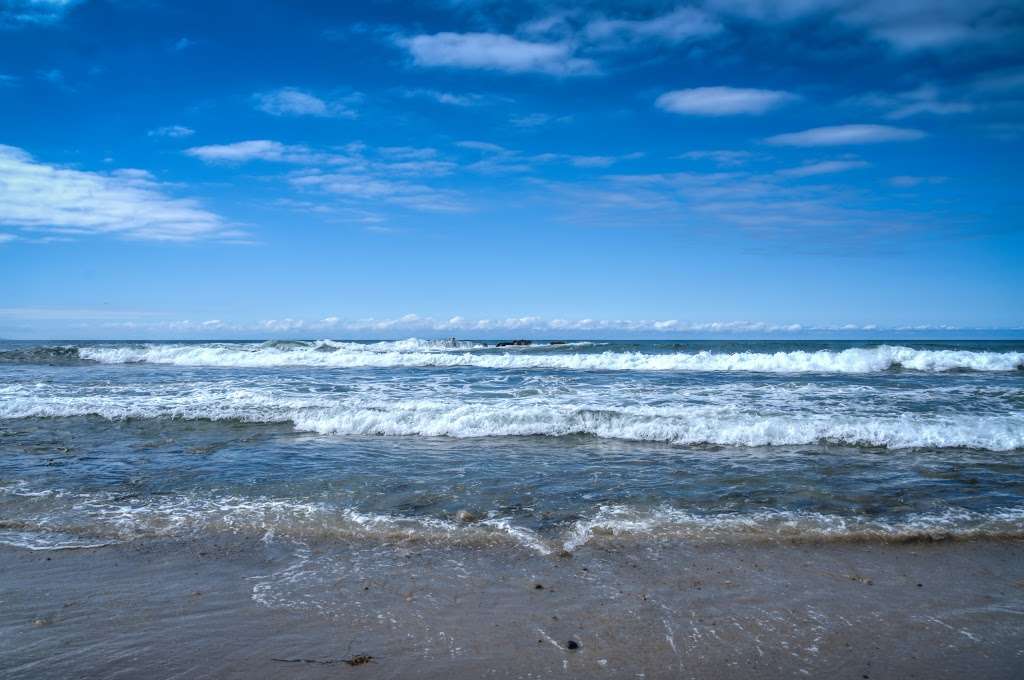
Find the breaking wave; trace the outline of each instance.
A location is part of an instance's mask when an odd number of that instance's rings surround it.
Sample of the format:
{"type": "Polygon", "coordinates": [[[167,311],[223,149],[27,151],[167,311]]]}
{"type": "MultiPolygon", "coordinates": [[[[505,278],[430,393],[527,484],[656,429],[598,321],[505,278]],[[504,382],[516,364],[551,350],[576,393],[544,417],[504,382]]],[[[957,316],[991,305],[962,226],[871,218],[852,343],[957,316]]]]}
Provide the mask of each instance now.
{"type": "Polygon", "coordinates": [[[126,498],[112,493],[28,492],[17,486],[0,490],[9,495],[25,495],[30,516],[0,524],[0,543],[36,550],[92,548],[142,538],[227,534],[260,535],[265,539],[334,540],[357,540],[393,543],[412,542],[465,546],[510,545],[544,555],[565,551],[573,552],[590,543],[637,539],[835,541],[903,542],[919,540],[1024,539],[1024,508],[1007,507],[981,512],[958,508],[885,517],[782,510],[699,513],[671,507],[644,509],[620,505],[596,507],[579,519],[554,526],[542,531],[523,526],[516,518],[492,513],[466,521],[444,516],[406,516],[370,512],[325,502],[278,498],[182,494],[144,498],[126,498]]]}
{"type": "Polygon", "coordinates": [[[332,435],[453,437],[458,438],[591,435],[600,438],[688,445],[736,446],[746,447],[806,445],[818,443],[898,449],[915,448],[964,448],[1005,451],[1024,448],[1024,413],[983,415],[963,414],[932,414],[854,415],[838,413],[765,414],[738,413],[729,408],[663,407],[650,406],[589,408],[548,402],[520,403],[456,403],[424,400],[336,403],[239,390],[202,397],[190,393],[173,400],[165,397],[123,399],[92,396],[70,397],[22,397],[0,401],[0,418],[97,416],[110,420],[165,418],[169,419],[291,424],[298,431],[332,435]]]}
{"type": "Polygon", "coordinates": [[[650,353],[635,351],[565,352],[559,344],[548,348],[563,350],[556,352],[517,351],[528,348],[485,348],[479,345],[452,347],[443,342],[411,339],[397,342],[359,343],[331,341],[247,344],[214,343],[198,344],[152,344],[133,346],[82,346],[77,351],[82,359],[108,364],[141,363],[194,366],[257,368],[304,366],[333,368],[472,367],[491,369],[531,369],[609,371],[735,371],[781,373],[871,373],[898,369],[933,372],[954,371],[1011,371],[1024,369],[1024,352],[1006,352],[920,349],[886,345],[837,351],[740,352],[728,353],[706,351],[694,352],[650,353]]]}

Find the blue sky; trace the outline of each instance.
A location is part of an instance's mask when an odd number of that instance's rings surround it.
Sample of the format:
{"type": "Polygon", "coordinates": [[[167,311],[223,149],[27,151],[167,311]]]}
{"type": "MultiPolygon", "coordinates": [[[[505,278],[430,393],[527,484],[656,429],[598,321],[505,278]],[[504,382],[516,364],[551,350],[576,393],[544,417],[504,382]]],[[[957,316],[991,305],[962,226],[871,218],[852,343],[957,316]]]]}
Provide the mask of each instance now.
{"type": "Polygon", "coordinates": [[[326,3],[87,0],[0,0],[0,337],[383,337],[417,335],[509,336],[734,335],[952,333],[979,328],[996,335],[1024,327],[1024,226],[1021,194],[1024,135],[1024,1],[715,0],[687,3],[494,3],[477,1],[326,3]]]}

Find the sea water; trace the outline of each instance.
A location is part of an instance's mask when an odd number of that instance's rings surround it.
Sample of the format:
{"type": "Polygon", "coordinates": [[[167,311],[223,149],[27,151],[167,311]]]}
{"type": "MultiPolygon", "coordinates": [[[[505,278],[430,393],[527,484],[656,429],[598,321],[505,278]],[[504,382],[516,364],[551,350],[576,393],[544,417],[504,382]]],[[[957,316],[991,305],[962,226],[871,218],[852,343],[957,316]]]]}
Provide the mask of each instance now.
{"type": "Polygon", "coordinates": [[[245,533],[280,539],[497,545],[544,554],[572,551],[589,542],[736,540],[845,541],[1024,537],[1024,342],[538,342],[526,347],[495,347],[494,341],[408,341],[151,342],[0,343],[0,542],[35,550],[98,546],[156,536],[189,537],[245,533]]]}

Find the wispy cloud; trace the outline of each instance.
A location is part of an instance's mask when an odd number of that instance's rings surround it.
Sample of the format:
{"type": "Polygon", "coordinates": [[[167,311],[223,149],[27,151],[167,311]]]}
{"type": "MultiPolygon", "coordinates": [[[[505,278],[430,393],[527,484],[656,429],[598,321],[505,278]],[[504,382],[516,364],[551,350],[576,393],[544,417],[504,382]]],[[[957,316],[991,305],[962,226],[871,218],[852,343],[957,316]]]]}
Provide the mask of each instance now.
{"type": "MultiPolygon", "coordinates": [[[[310,93],[291,87],[286,87],[275,90],[252,95],[259,110],[274,116],[300,116],[353,118],[357,116],[356,112],[343,101],[327,101],[310,93]]],[[[353,98],[349,97],[347,101],[351,102],[353,98]]]]}
{"type": "Polygon", "coordinates": [[[621,43],[630,43],[655,40],[671,44],[679,43],[692,38],[716,34],[722,30],[722,24],[712,15],[698,8],[681,6],[667,13],[644,19],[600,18],[593,19],[586,24],[583,31],[586,38],[605,47],[617,46],[621,43]]]}
{"type": "Polygon", "coordinates": [[[742,150],[713,149],[715,150],[696,150],[683,153],[677,157],[686,160],[708,160],[721,167],[733,167],[742,165],[751,160],[755,156],[751,151],[742,150]]]}
{"type": "Polygon", "coordinates": [[[172,125],[158,128],[148,131],[147,135],[151,137],[185,138],[193,135],[195,131],[193,129],[179,125],[172,125]]]}
{"type": "Polygon", "coordinates": [[[945,98],[938,86],[926,84],[912,90],[890,94],[874,93],[853,98],[848,103],[863,105],[878,109],[887,110],[884,117],[890,120],[899,120],[920,114],[943,115],[971,113],[975,108],[974,102],[945,98]]]}
{"type": "Polygon", "coordinates": [[[474,318],[457,315],[441,318],[413,313],[392,317],[346,318],[336,315],[313,318],[288,317],[251,321],[153,319],[154,314],[139,313],[133,319],[130,312],[95,310],[40,310],[11,308],[0,310],[0,318],[44,322],[75,319],[83,322],[79,327],[101,332],[105,329],[121,333],[207,337],[258,336],[312,337],[325,335],[338,338],[355,337],[374,339],[409,337],[444,337],[454,335],[461,338],[489,340],[516,337],[554,339],[608,339],[622,337],[677,337],[681,335],[722,337],[737,336],[876,336],[880,333],[905,333],[1010,330],[1021,330],[1020,327],[987,328],[951,325],[888,326],[871,323],[804,323],[743,320],[694,321],[675,318],[652,319],[552,318],[530,315],[489,318],[474,318]]]}
{"type": "MultiPolygon", "coordinates": [[[[897,236],[923,235],[926,224],[932,235],[942,229],[952,233],[955,226],[935,212],[918,212],[876,204],[871,195],[852,187],[820,183],[791,182],[793,176],[740,171],[610,174],[587,181],[536,181],[537,186],[550,191],[550,198],[563,208],[562,219],[573,224],[634,229],[643,226],[681,229],[687,233],[712,234],[739,232],[766,247],[774,243],[815,253],[870,252],[892,248],[897,236]]],[[[835,166],[807,165],[804,177],[839,169],[835,166]]]]}
{"type": "Polygon", "coordinates": [[[0,5],[0,26],[6,25],[11,26],[42,25],[55,23],[63,19],[67,12],[84,0],[4,0],[0,5]]]}
{"type": "Polygon", "coordinates": [[[980,76],[974,84],[975,90],[985,93],[998,95],[1007,94],[1016,94],[1024,91],[1024,67],[1015,67],[991,71],[980,76]]]}
{"type": "Polygon", "coordinates": [[[861,160],[830,160],[811,163],[791,168],[780,169],[776,174],[785,177],[799,178],[844,172],[849,170],[867,167],[870,164],[861,160]]]}
{"type": "MultiPolygon", "coordinates": [[[[427,181],[451,174],[457,167],[456,162],[438,157],[436,149],[412,147],[385,147],[370,149],[358,142],[332,150],[316,150],[303,145],[290,145],[274,140],[248,140],[236,143],[195,147],[185,150],[186,154],[213,164],[235,164],[253,161],[275,162],[304,166],[281,177],[289,186],[311,196],[331,197],[340,200],[399,206],[410,209],[433,212],[454,212],[467,210],[466,201],[459,192],[434,186],[427,181]]],[[[332,206],[318,206],[323,213],[335,212],[332,206]]]]}
{"type": "Polygon", "coordinates": [[[956,0],[844,0],[707,0],[707,7],[727,15],[738,16],[754,21],[778,23],[804,20],[833,21],[844,26],[862,30],[871,38],[903,52],[946,49],[962,45],[1012,40],[1014,27],[1019,28],[1024,17],[1020,9],[1003,0],[973,0],[969,2],[956,0]]]}
{"type": "Polygon", "coordinates": [[[237,238],[242,234],[231,229],[220,216],[203,208],[196,200],[174,198],[145,170],[127,169],[106,173],[89,172],[46,164],[35,160],[23,149],[0,145],[0,224],[31,230],[69,235],[109,234],[141,239],[176,241],[216,238],[237,238]]]}
{"type": "Polygon", "coordinates": [[[798,132],[775,135],[764,140],[768,144],[782,146],[796,146],[803,147],[853,145],[916,140],[923,138],[926,134],[920,130],[872,124],[849,124],[851,125],[830,126],[814,128],[798,132]]]}
{"type": "Polygon", "coordinates": [[[678,114],[706,116],[721,116],[742,114],[759,115],[796,99],[795,95],[784,91],[720,86],[714,86],[670,91],[659,96],[655,103],[659,109],[678,114]]]}
{"type": "Polygon", "coordinates": [[[305,163],[315,162],[316,158],[307,147],[299,145],[288,145],[272,140],[247,140],[240,142],[199,146],[186,149],[184,153],[208,163],[234,164],[258,160],[274,162],[305,163]]]}
{"type": "Polygon", "coordinates": [[[396,42],[407,50],[417,66],[494,70],[512,73],[540,73],[558,76],[582,75],[595,73],[598,69],[592,60],[574,56],[572,44],[564,42],[537,42],[525,40],[509,35],[494,33],[461,33],[444,32],[397,38],[396,42]]]}
{"type": "Polygon", "coordinates": [[[490,95],[475,93],[455,93],[426,88],[402,89],[402,94],[406,97],[416,97],[429,99],[441,104],[463,107],[469,107],[487,104],[501,99],[490,95]]]}
{"type": "Polygon", "coordinates": [[[532,114],[514,115],[509,118],[509,123],[515,127],[524,128],[532,128],[541,127],[553,123],[565,123],[572,120],[572,116],[566,115],[559,116],[543,113],[530,113],[532,114]]]}
{"type": "Polygon", "coordinates": [[[889,184],[894,187],[901,188],[910,188],[925,184],[939,184],[948,180],[948,177],[942,176],[912,176],[902,175],[900,176],[894,176],[889,179],[889,184]]]}
{"type": "Polygon", "coordinates": [[[460,212],[468,209],[460,193],[393,176],[387,176],[383,170],[354,169],[338,172],[302,171],[291,176],[289,182],[298,189],[314,190],[342,198],[373,203],[385,202],[415,210],[431,212],[460,212]]]}

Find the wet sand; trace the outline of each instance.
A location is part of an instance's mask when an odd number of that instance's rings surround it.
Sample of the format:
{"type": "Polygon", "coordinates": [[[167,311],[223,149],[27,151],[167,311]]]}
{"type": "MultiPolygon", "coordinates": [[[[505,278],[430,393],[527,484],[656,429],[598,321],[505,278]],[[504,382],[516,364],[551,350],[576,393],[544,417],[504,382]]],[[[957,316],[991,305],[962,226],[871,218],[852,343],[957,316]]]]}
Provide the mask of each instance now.
{"type": "Polygon", "coordinates": [[[622,541],[588,544],[571,556],[544,556],[492,546],[473,548],[411,543],[400,545],[278,543],[257,537],[228,536],[192,541],[150,539],[96,549],[34,552],[0,545],[0,678],[544,678],[963,678],[1018,678],[1024,665],[1024,543],[1016,541],[914,543],[728,544],[622,541]],[[361,655],[373,657],[368,663],[348,665],[361,655]]]}

